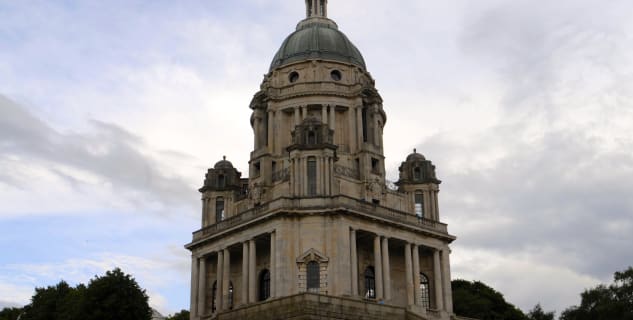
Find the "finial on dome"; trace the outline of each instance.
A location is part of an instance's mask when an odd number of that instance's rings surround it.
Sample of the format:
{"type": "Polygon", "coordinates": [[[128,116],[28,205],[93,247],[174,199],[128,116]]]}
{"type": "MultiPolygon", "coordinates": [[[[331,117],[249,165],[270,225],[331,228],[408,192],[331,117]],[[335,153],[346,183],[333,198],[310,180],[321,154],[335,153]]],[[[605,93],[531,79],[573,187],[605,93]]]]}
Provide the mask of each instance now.
{"type": "Polygon", "coordinates": [[[223,159],[224,160],[226,160],[226,156],[224,154],[223,159]]]}
{"type": "Polygon", "coordinates": [[[327,0],[305,0],[306,2],[306,14],[307,18],[318,17],[327,18],[327,0]]]}
{"type": "Polygon", "coordinates": [[[413,150],[413,153],[417,153],[417,149],[415,147],[413,150]]]}

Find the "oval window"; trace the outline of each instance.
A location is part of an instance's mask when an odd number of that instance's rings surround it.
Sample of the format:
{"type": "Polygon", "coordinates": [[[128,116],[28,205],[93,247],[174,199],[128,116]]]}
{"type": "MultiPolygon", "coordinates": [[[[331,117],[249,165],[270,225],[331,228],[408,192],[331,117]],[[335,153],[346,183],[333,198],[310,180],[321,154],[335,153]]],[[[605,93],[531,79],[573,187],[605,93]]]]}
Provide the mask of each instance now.
{"type": "Polygon", "coordinates": [[[335,81],[340,81],[342,79],[342,75],[340,71],[338,70],[333,70],[331,73],[331,78],[335,81]]]}
{"type": "Polygon", "coordinates": [[[289,81],[292,83],[296,82],[299,78],[299,74],[297,72],[293,72],[291,73],[290,73],[289,77],[289,81]]]}

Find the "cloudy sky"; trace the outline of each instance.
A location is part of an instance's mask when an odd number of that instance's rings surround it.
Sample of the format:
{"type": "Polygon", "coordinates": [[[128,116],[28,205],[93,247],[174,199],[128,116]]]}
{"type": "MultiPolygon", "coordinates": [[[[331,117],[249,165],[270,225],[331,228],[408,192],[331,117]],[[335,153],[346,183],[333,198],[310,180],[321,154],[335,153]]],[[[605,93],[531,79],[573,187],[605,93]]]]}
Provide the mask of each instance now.
{"type": "MultiPolygon", "coordinates": [[[[277,48],[304,15],[303,0],[96,1],[0,0],[0,307],[27,304],[35,286],[52,285],[63,279],[75,285],[116,266],[133,275],[149,293],[151,304],[165,314],[188,308],[190,258],[183,246],[200,223],[199,188],[206,169],[225,155],[244,173],[252,145],[248,106],[277,48]]],[[[548,310],[561,310],[578,302],[581,290],[611,280],[612,274],[633,264],[633,21],[631,0],[470,0],[424,1],[330,0],[329,15],[361,50],[384,101],[388,118],[385,134],[388,178],[395,179],[399,163],[414,147],[434,162],[442,180],[440,202],[442,219],[459,239],[453,245],[453,277],[482,281],[503,292],[508,300],[526,311],[539,302],[548,310]]]]}

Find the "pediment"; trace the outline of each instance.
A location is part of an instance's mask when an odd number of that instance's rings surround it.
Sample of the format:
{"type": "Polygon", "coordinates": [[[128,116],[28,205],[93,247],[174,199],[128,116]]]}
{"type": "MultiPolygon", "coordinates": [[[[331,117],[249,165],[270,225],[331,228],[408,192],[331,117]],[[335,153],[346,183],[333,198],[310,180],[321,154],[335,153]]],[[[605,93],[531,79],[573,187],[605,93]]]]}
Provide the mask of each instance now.
{"type": "Polygon", "coordinates": [[[311,261],[316,261],[320,263],[324,262],[328,262],[330,260],[325,255],[318,251],[312,248],[311,248],[297,258],[296,261],[298,263],[307,263],[311,261]]]}

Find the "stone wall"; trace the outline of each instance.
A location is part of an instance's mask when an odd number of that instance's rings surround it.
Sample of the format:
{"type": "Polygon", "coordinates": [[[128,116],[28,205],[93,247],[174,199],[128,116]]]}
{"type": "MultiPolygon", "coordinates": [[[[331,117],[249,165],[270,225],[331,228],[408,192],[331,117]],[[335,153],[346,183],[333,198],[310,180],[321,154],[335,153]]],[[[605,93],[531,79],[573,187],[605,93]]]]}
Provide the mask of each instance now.
{"type": "Polygon", "coordinates": [[[302,320],[324,320],[328,319],[345,320],[427,320],[431,319],[411,312],[404,308],[352,299],[320,295],[308,293],[305,293],[272,300],[220,313],[213,319],[220,320],[279,320],[283,319],[302,320]]]}

